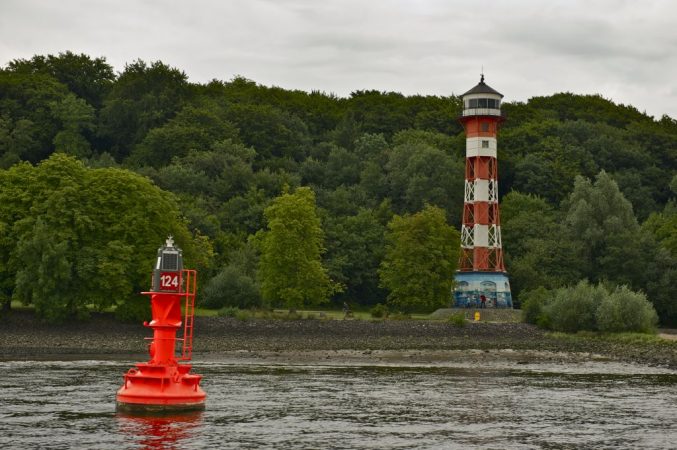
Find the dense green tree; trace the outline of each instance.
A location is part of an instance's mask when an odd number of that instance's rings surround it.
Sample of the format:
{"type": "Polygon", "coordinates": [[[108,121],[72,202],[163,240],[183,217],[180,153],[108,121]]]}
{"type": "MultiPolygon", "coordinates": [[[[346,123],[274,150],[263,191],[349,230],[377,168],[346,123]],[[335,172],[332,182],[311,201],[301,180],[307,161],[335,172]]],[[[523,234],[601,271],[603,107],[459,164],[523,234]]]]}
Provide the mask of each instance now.
{"type": "Polygon", "coordinates": [[[236,104],[228,108],[227,116],[229,120],[239,128],[240,135],[244,143],[257,149],[258,154],[262,163],[271,158],[289,158],[300,162],[305,157],[308,145],[310,144],[307,127],[299,118],[269,105],[236,104]]]}
{"type": "MultiPolygon", "coordinates": [[[[105,59],[67,52],[12,61],[0,70],[0,168],[8,168],[26,160],[36,165],[57,151],[78,157],[90,168],[130,167],[154,180],[160,188],[171,191],[198,242],[214,242],[217,265],[204,274],[207,280],[231,265],[229,255],[266,224],[263,212],[284,187],[310,186],[316,193],[318,209],[328,235],[326,261],[331,275],[348,286],[344,297],[366,304],[384,292],[374,286],[373,264],[382,257],[382,245],[368,245],[363,236],[378,237],[377,229],[390,219],[391,210],[401,214],[418,212],[426,202],[443,208],[450,223],[459,226],[462,204],[465,137],[457,118],[461,110],[460,97],[408,96],[392,92],[358,91],[343,99],[334,95],[264,86],[242,77],[203,84],[189,82],[184,73],[163,63],[132,62],[117,77],[105,59]]],[[[646,292],[664,323],[677,317],[677,303],[669,297],[677,278],[674,240],[674,194],[669,187],[677,166],[677,121],[667,116],[656,120],[630,106],[619,105],[601,97],[565,93],[502,104],[507,118],[499,137],[500,194],[505,258],[514,294],[543,287],[551,289],[576,283],[579,279],[607,280],[646,292]],[[605,189],[577,187],[575,177],[594,178],[602,169],[617,185],[613,194],[593,193],[605,189]],[[626,202],[614,201],[621,193],[626,202]]],[[[35,180],[25,181],[19,168],[6,172],[6,201],[16,213],[2,227],[7,244],[0,269],[17,266],[15,225],[30,209],[20,202],[35,180]]],[[[4,299],[14,295],[16,276],[3,276],[4,299]]],[[[36,236],[43,231],[35,222],[36,236]]]]}
{"type": "Polygon", "coordinates": [[[44,74],[26,74],[0,70],[0,130],[0,135],[9,136],[0,142],[0,151],[3,157],[11,152],[15,157],[35,163],[49,156],[53,150],[53,139],[61,127],[58,115],[54,113],[54,106],[59,104],[68,96],[68,89],[52,77],[44,74]]]}
{"type": "Polygon", "coordinates": [[[389,224],[385,237],[386,241],[385,254],[379,270],[381,286],[388,290],[388,305],[405,312],[420,311],[431,311],[449,303],[454,280],[453,275],[456,269],[460,242],[460,236],[457,230],[447,224],[443,210],[427,204],[423,210],[413,215],[395,216],[389,224]]]}
{"type": "Polygon", "coordinates": [[[574,283],[581,278],[578,244],[574,241],[561,239],[566,230],[558,221],[557,213],[543,198],[512,191],[501,200],[501,228],[506,267],[510,274],[512,293],[521,302],[520,293],[523,289],[529,291],[542,287],[550,289],[574,283]]]}
{"type": "Polygon", "coordinates": [[[39,148],[39,144],[35,139],[35,132],[33,122],[27,119],[21,119],[15,122],[9,115],[0,115],[0,168],[7,168],[21,160],[21,155],[31,154],[39,148]]]}
{"type": "Polygon", "coordinates": [[[69,51],[55,55],[37,55],[28,60],[18,59],[11,61],[8,65],[8,70],[19,73],[28,74],[46,74],[66,85],[70,91],[90,105],[96,108],[101,106],[103,99],[114,83],[115,77],[112,66],[107,63],[105,58],[101,57],[93,59],[89,56],[84,54],[75,54],[69,51]]]}
{"type": "Polygon", "coordinates": [[[326,229],[327,253],[325,257],[330,277],[343,284],[346,288],[338,301],[345,299],[353,303],[371,304],[382,303],[385,299],[385,292],[379,288],[378,268],[385,252],[385,242],[384,237],[385,227],[375,211],[362,208],[356,215],[347,216],[329,217],[326,229]]]}
{"type": "Polygon", "coordinates": [[[386,166],[391,198],[396,212],[413,212],[422,209],[425,202],[442,208],[446,211],[451,222],[455,224],[460,223],[460,216],[462,207],[464,162],[450,156],[443,151],[431,146],[421,143],[407,143],[396,146],[393,150],[386,166]]]}
{"type": "MultiPolygon", "coordinates": [[[[626,271],[607,260],[611,248],[620,252],[615,259],[619,264],[632,264],[632,259],[626,258],[637,251],[639,225],[633,213],[632,206],[622,194],[612,177],[603,171],[596,178],[594,185],[588,178],[576,177],[574,189],[566,203],[567,214],[565,222],[571,238],[581,242],[581,259],[585,272],[591,280],[615,279],[626,271]]],[[[630,272],[634,271],[633,267],[627,267],[630,272]]]]}
{"type": "Polygon", "coordinates": [[[267,230],[260,235],[261,255],[258,274],[261,284],[263,298],[273,304],[282,304],[291,309],[316,305],[326,302],[330,295],[339,290],[338,285],[331,280],[322,264],[321,255],[325,250],[323,242],[324,238],[315,203],[315,195],[311,189],[305,187],[297,189],[294,193],[285,193],[274,200],[264,213],[267,223],[267,230]]]}
{"type": "Polygon", "coordinates": [[[570,241],[578,243],[580,265],[583,276],[593,281],[602,281],[606,280],[618,285],[626,285],[636,290],[644,289],[657,310],[662,321],[669,324],[677,319],[677,305],[669,294],[669,285],[677,281],[677,270],[675,261],[666,249],[662,249],[651,233],[641,229],[633,213],[631,203],[624,198],[617,185],[609,175],[601,171],[593,184],[588,180],[580,177],[576,179],[574,190],[565,204],[567,211],[565,220],[566,234],[570,241]]]}
{"type": "Polygon", "coordinates": [[[109,152],[119,160],[126,158],[136,144],[140,143],[150,130],[162,125],[177,114],[192,95],[186,74],[159,61],[149,64],[139,60],[127,65],[106,97],[100,112],[100,121],[98,133],[109,147],[109,152]]]}
{"type": "Polygon", "coordinates": [[[641,226],[646,232],[651,233],[654,237],[664,248],[668,250],[673,258],[677,258],[677,202],[675,198],[677,195],[677,175],[674,175],[671,184],[671,188],[674,196],[666,205],[662,212],[654,212],[649,217],[641,226]]]}
{"type": "Polygon", "coordinates": [[[82,133],[93,129],[95,116],[94,109],[82,99],[76,98],[73,94],[69,94],[59,102],[52,105],[52,110],[54,115],[61,124],[61,129],[55,136],[53,140],[55,150],[60,151],[78,157],[85,157],[90,156],[91,150],[89,142],[82,133]]]}
{"type": "Polygon", "coordinates": [[[217,142],[228,140],[237,142],[238,130],[225,118],[225,111],[214,105],[202,105],[198,107],[189,104],[176,114],[177,115],[161,126],[150,130],[143,140],[132,152],[130,159],[135,165],[150,165],[156,167],[161,167],[169,163],[171,159],[184,156],[190,151],[202,151],[210,149],[217,142]]]}
{"type": "Polygon", "coordinates": [[[86,316],[89,305],[102,310],[123,301],[129,301],[136,292],[145,287],[157,247],[171,233],[185,250],[187,258],[196,261],[204,257],[195,253],[206,249],[197,246],[180,218],[172,196],[162,192],[142,177],[119,169],[86,169],[82,163],[60,154],[56,154],[35,168],[22,165],[16,166],[0,174],[8,181],[0,187],[1,197],[8,198],[15,194],[17,186],[23,184],[26,189],[19,200],[2,204],[1,213],[3,227],[11,227],[9,233],[15,241],[13,249],[6,240],[2,249],[10,264],[3,274],[5,286],[8,278],[14,278],[14,298],[35,306],[39,316],[51,321],[86,316]]]}

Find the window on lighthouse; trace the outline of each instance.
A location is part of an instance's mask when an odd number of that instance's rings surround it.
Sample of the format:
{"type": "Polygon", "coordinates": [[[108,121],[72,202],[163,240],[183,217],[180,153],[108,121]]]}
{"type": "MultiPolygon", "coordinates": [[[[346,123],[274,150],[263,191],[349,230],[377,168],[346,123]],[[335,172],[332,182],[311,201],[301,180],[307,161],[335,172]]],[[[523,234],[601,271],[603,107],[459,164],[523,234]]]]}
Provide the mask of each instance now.
{"type": "Polygon", "coordinates": [[[482,140],[482,148],[489,148],[489,141],[487,140],[482,140]]]}

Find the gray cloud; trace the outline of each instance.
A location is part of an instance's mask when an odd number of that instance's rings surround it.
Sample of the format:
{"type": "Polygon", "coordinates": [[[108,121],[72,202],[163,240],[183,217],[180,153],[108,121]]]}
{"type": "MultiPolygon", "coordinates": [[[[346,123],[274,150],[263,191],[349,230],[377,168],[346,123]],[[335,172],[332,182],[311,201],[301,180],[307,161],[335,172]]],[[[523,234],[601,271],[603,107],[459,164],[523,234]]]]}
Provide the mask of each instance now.
{"type": "Polygon", "coordinates": [[[677,69],[677,32],[672,23],[677,15],[677,2],[655,0],[637,2],[628,0],[554,1],[521,0],[507,1],[388,0],[377,1],[249,0],[212,1],[60,0],[3,0],[0,4],[0,64],[14,59],[69,50],[105,57],[118,71],[134,59],[161,60],[185,71],[192,80],[229,79],[239,74],[264,84],[307,90],[321,90],[345,96],[358,89],[375,89],[424,94],[446,95],[463,92],[476,82],[483,65],[489,83],[506,95],[506,100],[526,100],[531,97],[565,91],[586,94],[598,93],[620,103],[631,104],[657,117],[665,113],[677,118],[677,93],[673,79],[677,69]]]}

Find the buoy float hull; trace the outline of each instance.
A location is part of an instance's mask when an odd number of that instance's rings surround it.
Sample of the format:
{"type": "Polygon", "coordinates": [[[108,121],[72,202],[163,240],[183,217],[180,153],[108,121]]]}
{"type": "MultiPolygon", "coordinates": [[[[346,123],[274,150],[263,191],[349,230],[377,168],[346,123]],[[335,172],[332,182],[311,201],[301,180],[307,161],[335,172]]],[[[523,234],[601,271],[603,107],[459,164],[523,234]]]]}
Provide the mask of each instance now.
{"type": "Polygon", "coordinates": [[[168,414],[181,412],[200,411],[205,410],[205,402],[204,400],[198,403],[159,404],[133,403],[122,402],[118,400],[116,403],[116,410],[119,412],[131,414],[168,414]]]}
{"type": "Polygon", "coordinates": [[[189,373],[191,366],[186,364],[180,364],[167,366],[147,363],[138,363],[135,368],[129,370],[124,376],[124,385],[117,391],[116,406],[119,411],[157,412],[168,411],[166,412],[201,410],[205,407],[206,394],[199,385],[202,376],[189,373]]]}

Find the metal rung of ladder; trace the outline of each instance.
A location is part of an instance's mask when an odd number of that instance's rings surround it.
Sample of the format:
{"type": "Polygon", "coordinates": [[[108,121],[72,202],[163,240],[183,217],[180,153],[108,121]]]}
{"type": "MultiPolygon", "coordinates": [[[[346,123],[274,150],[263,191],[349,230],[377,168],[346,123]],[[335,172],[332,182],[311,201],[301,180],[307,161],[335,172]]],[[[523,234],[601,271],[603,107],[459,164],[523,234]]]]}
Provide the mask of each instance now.
{"type": "Polygon", "coordinates": [[[182,270],[181,275],[182,280],[180,286],[186,290],[182,293],[185,298],[184,311],[184,326],[182,344],[182,353],[179,360],[188,361],[192,359],[194,324],[195,305],[196,285],[196,270],[182,270]]]}

